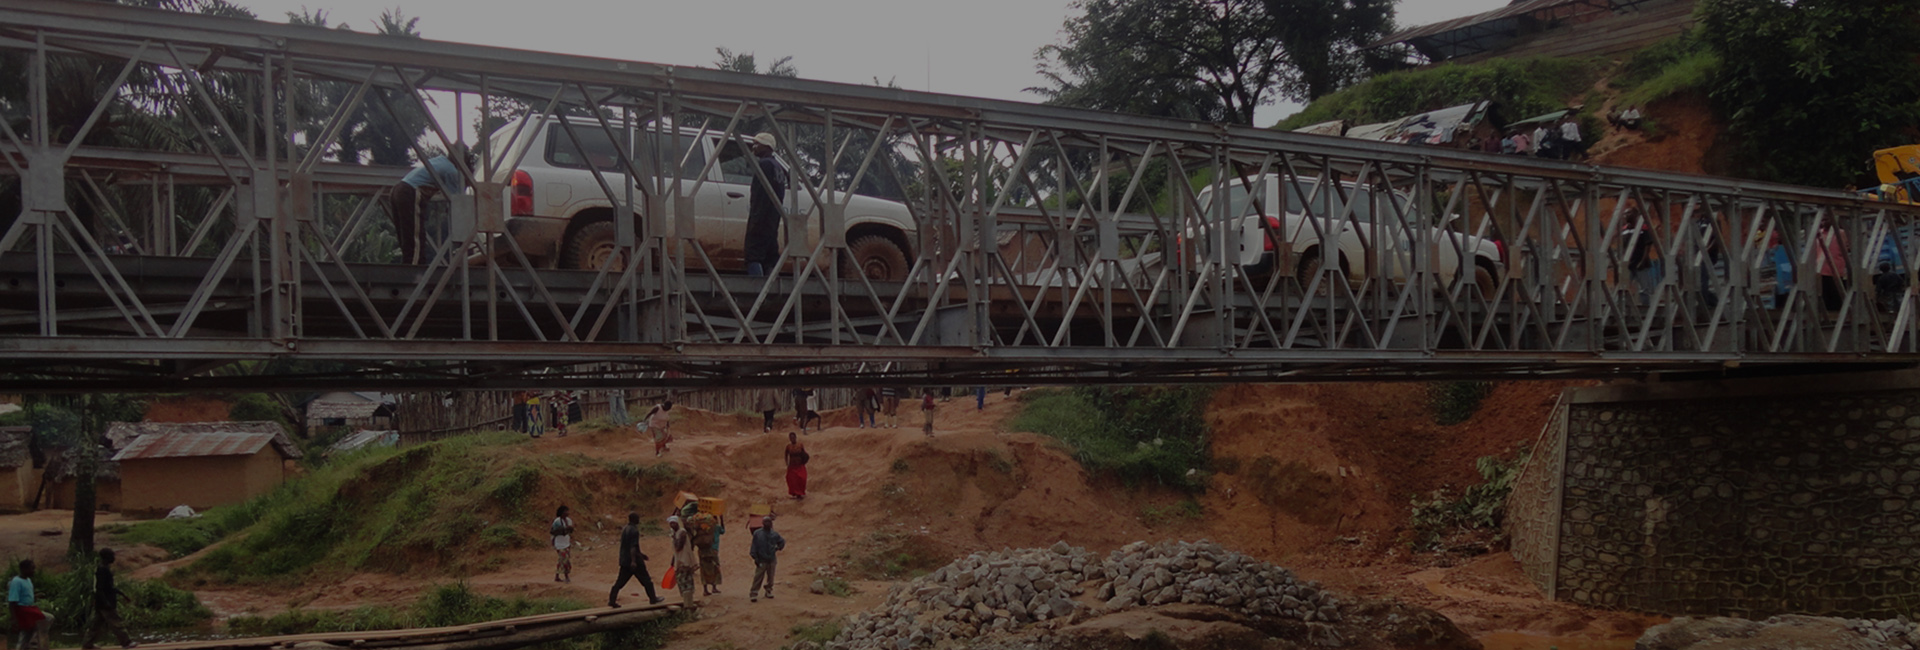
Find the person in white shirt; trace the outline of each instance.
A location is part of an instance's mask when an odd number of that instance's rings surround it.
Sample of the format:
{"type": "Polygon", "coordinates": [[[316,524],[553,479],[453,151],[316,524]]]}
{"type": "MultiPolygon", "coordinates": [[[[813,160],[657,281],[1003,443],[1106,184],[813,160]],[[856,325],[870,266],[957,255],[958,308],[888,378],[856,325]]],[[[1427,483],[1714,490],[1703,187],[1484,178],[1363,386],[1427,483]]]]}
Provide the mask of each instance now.
{"type": "Polygon", "coordinates": [[[1562,121],[1559,127],[1560,131],[1562,158],[1569,159],[1576,155],[1584,155],[1585,148],[1578,123],[1574,118],[1570,117],[1562,121]]]}
{"type": "Polygon", "coordinates": [[[556,567],[555,582],[570,582],[571,563],[570,561],[571,535],[574,530],[574,523],[570,517],[570,510],[568,506],[562,505],[557,509],[556,516],[550,527],[550,534],[552,545],[558,556],[556,567]]]}

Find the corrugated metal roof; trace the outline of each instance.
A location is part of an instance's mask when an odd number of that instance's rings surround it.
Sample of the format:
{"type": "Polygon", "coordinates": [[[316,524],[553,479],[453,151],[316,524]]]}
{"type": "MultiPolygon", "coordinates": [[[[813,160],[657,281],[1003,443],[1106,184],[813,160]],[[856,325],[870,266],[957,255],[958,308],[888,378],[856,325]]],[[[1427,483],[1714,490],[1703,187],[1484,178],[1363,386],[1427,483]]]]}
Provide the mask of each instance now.
{"type": "Polygon", "coordinates": [[[372,417],[381,408],[382,404],[375,402],[328,402],[316,401],[308,404],[306,408],[306,418],[311,419],[352,419],[372,417]]]}
{"type": "Polygon", "coordinates": [[[251,455],[270,443],[288,458],[300,458],[301,453],[278,423],[266,421],[247,422],[153,423],[117,423],[108,430],[112,438],[116,429],[138,433],[119,450],[112,460],[251,455]]]}
{"type": "Polygon", "coordinates": [[[1513,17],[1530,14],[1534,12],[1566,5],[1591,3],[1595,0],[1516,0],[1506,7],[1479,14],[1457,18],[1403,30],[1371,44],[1367,47],[1375,47],[1434,35],[1513,17]]]}

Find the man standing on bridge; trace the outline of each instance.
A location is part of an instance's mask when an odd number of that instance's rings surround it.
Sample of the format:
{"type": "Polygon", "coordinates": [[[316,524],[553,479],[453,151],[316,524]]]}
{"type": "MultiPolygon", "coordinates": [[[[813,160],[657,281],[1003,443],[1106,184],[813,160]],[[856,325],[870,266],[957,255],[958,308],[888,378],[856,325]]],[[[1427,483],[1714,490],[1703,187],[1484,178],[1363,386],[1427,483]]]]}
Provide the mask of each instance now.
{"type": "Polygon", "coordinates": [[[452,160],[462,160],[468,169],[472,169],[477,159],[464,144],[454,144],[449,154],[432,158],[412,170],[390,189],[386,197],[386,207],[391,219],[403,264],[419,264],[423,262],[424,249],[429,248],[424,241],[422,209],[434,196],[444,193],[450,196],[464,192],[466,178],[452,160]]]}
{"type": "Polygon", "coordinates": [[[664,600],[657,596],[652,580],[645,565],[648,558],[639,548],[640,533],[638,529],[639,514],[630,512],[627,518],[627,525],[621,530],[618,552],[619,574],[609,594],[608,607],[619,607],[618,598],[619,591],[632,579],[637,578],[649,597],[649,604],[659,604],[664,600]]]}
{"type": "Polygon", "coordinates": [[[751,150],[757,162],[759,172],[751,183],[749,209],[744,246],[744,257],[749,277],[763,277],[770,273],[777,274],[781,255],[779,248],[779,231],[784,215],[781,205],[785,197],[788,183],[787,172],[774,157],[773,150],[776,140],[772,133],[763,132],[753,136],[751,150]]]}

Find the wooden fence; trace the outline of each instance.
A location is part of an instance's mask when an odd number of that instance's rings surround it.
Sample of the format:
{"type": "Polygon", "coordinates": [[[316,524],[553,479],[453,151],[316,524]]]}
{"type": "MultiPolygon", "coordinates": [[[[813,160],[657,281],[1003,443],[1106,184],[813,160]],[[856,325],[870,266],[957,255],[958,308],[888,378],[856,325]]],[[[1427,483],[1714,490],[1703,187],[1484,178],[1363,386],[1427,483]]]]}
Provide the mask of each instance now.
{"type": "MultiPolygon", "coordinates": [[[[396,429],[400,432],[400,445],[407,446],[455,436],[488,431],[512,430],[513,426],[513,399],[517,391],[481,391],[461,392],[440,391],[401,394],[394,397],[396,429]]],[[[633,421],[661,400],[670,397],[679,406],[721,413],[755,413],[760,392],[767,389],[729,389],[680,393],[627,391],[624,399],[633,421]]],[[[588,420],[608,416],[612,391],[582,391],[579,398],[583,417],[588,420]]],[[[816,389],[819,411],[852,406],[856,390],[848,388],[816,389]]],[[[774,390],[780,412],[790,413],[794,410],[790,390],[774,390]]]]}

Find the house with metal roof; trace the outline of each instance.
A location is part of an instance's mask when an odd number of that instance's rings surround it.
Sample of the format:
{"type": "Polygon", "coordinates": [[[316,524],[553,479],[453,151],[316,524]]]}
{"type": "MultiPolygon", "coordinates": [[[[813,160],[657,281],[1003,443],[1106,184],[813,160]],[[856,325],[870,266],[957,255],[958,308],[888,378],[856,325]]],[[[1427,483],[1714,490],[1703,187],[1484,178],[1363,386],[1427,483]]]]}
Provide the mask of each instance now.
{"type": "Polygon", "coordinates": [[[119,466],[122,512],[162,512],[183,504],[201,510],[221,505],[239,503],[269,491],[281,484],[287,476],[286,462],[303,456],[280,423],[265,421],[244,422],[152,423],[115,423],[106,434],[110,440],[128,440],[111,459],[119,466]]]}
{"type": "Polygon", "coordinates": [[[1605,56],[1630,52],[1677,35],[1692,26],[1695,0],[1515,0],[1507,6],[1492,11],[1402,30],[1367,46],[1371,49],[1405,44],[1428,63],[1477,61],[1498,57],[1554,56],[1559,57],[1605,56]]]}
{"type": "Polygon", "coordinates": [[[32,459],[30,447],[30,428],[25,426],[0,426],[0,511],[26,510],[39,483],[39,474],[32,459]]]}

